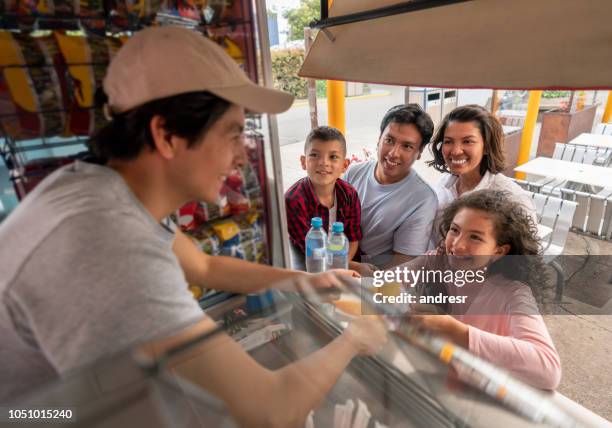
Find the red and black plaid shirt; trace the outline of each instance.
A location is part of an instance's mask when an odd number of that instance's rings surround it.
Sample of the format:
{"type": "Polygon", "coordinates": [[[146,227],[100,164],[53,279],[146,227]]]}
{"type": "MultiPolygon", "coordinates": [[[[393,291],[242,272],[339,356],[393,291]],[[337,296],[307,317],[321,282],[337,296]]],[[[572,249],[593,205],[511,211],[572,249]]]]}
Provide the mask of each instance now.
{"type": "MultiPolygon", "coordinates": [[[[329,231],[329,209],[321,204],[316,196],[310,179],[306,177],[297,181],[285,194],[285,200],[290,241],[304,253],[305,249],[305,237],[311,227],[311,218],[316,217],[322,217],[324,230],[329,231]]],[[[359,198],[355,189],[348,183],[338,178],[335,185],[336,201],[336,221],[344,223],[344,232],[350,242],[358,241],[363,237],[360,224],[361,218],[361,207],[359,198]]]]}

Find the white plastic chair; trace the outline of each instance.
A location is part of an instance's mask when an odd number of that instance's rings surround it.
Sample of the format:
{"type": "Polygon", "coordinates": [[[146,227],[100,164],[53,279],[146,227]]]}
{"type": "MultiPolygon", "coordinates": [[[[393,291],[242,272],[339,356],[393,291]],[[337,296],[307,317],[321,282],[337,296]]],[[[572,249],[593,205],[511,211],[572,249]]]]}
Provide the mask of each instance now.
{"type": "Polygon", "coordinates": [[[577,206],[576,202],[554,198],[558,201],[548,201],[552,208],[558,205],[558,209],[556,214],[550,243],[544,251],[545,260],[551,261],[558,255],[562,254],[567,238],[568,234],[573,222],[573,219],[577,206]]]}
{"type": "Polygon", "coordinates": [[[597,125],[594,131],[595,134],[600,134],[605,135],[606,125],[605,123],[601,123],[597,125]]]}
{"type": "Polygon", "coordinates": [[[572,145],[567,145],[567,143],[561,159],[567,161],[572,161],[572,160],[576,146],[572,145]]]}
{"type": "Polygon", "coordinates": [[[575,149],[574,154],[572,158],[572,162],[579,163],[584,163],[584,158],[587,150],[586,146],[576,146],[575,149]]]}
{"type": "Polygon", "coordinates": [[[558,142],[555,143],[555,148],[552,157],[554,159],[562,159],[564,149],[566,145],[558,142]]]}
{"type": "Polygon", "coordinates": [[[587,149],[584,154],[583,162],[581,163],[585,164],[592,165],[597,157],[597,150],[593,148],[587,147],[587,149]]]}

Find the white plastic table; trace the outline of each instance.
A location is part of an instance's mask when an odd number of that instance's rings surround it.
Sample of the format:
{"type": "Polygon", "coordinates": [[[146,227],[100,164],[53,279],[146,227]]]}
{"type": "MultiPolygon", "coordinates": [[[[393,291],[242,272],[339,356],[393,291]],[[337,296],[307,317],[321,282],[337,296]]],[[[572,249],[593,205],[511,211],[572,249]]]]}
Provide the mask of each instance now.
{"type": "Polygon", "coordinates": [[[612,149],[612,135],[606,135],[586,133],[583,133],[567,143],[586,146],[593,147],[608,148],[612,149]]]}
{"type": "Polygon", "coordinates": [[[577,163],[543,157],[539,157],[530,161],[515,168],[515,171],[520,172],[568,181],[599,187],[612,187],[612,168],[577,163]]]}

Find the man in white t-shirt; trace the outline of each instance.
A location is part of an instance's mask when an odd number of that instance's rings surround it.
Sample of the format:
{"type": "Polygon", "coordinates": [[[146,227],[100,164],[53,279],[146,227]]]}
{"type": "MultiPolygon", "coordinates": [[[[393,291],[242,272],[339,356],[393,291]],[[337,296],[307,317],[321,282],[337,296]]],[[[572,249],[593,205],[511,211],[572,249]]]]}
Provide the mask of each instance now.
{"type": "Polygon", "coordinates": [[[433,221],[437,207],[437,199],[434,191],[411,167],[419,157],[433,134],[433,123],[428,114],[415,104],[393,106],[385,115],[381,123],[379,140],[377,146],[377,159],[369,162],[351,165],[344,179],[356,188],[362,205],[361,224],[363,235],[360,245],[363,261],[379,264],[394,264],[404,262],[415,256],[423,254],[427,249],[433,221]]]}

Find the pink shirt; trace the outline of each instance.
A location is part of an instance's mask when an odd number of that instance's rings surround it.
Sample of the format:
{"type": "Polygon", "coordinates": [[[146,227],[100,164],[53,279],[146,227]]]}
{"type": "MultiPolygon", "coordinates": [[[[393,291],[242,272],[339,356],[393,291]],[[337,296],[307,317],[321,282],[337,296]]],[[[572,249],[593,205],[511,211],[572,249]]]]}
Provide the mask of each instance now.
{"type": "MultiPolygon", "coordinates": [[[[469,325],[469,351],[482,358],[508,371],[516,377],[537,388],[553,390],[558,386],[561,376],[561,368],[560,359],[542,317],[538,311],[537,305],[530,288],[521,282],[509,280],[497,274],[487,279],[474,297],[469,299],[471,303],[467,307],[451,306],[450,312],[456,319],[469,325]]],[[[458,295],[467,294],[460,288],[451,285],[448,290],[450,294],[458,295]]]]}

